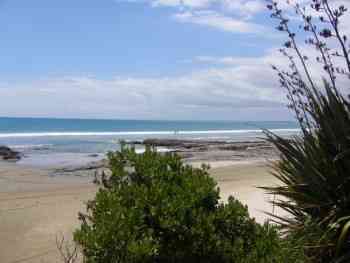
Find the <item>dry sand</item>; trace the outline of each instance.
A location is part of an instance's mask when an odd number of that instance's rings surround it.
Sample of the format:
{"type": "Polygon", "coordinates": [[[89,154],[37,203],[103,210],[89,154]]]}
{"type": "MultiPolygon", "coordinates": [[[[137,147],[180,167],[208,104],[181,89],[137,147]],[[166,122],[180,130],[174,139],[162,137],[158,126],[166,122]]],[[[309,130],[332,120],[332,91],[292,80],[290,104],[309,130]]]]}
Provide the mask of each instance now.
{"type": "MultiPolygon", "coordinates": [[[[93,198],[96,188],[91,182],[91,178],[69,176],[49,177],[47,171],[0,162],[0,263],[43,262],[61,262],[56,246],[56,237],[63,235],[67,238],[71,238],[71,234],[78,224],[77,215],[79,211],[84,211],[84,202],[93,198]]],[[[244,164],[235,164],[222,162],[213,164],[212,175],[218,182],[222,198],[226,199],[229,195],[233,195],[249,206],[250,213],[261,223],[268,218],[263,211],[272,211],[272,207],[267,201],[268,197],[255,186],[272,185],[276,183],[275,179],[268,173],[268,169],[264,163],[244,164]]]]}

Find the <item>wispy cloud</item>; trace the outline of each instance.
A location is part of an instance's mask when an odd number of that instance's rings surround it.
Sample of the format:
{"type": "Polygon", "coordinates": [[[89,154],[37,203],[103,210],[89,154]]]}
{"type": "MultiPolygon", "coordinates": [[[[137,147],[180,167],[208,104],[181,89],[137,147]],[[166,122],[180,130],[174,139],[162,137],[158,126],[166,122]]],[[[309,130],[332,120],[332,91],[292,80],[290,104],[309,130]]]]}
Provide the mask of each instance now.
{"type": "MultiPolygon", "coordinates": [[[[254,21],[254,15],[255,15],[265,10],[265,3],[261,0],[145,0],[146,3],[153,7],[168,7],[174,9],[174,13],[172,16],[177,21],[183,23],[190,23],[218,29],[218,30],[236,33],[254,33],[261,34],[261,32],[270,32],[266,27],[254,21]]],[[[134,2],[134,0],[119,0],[121,1],[134,2]]]]}
{"type": "Polygon", "coordinates": [[[148,2],[152,3],[150,4],[155,7],[160,6],[183,7],[192,8],[205,8],[212,4],[213,3],[217,1],[215,0],[153,0],[148,2]]]}
{"type": "MultiPolygon", "coordinates": [[[[12,83],[0,83],[0,96],[2,100],[0,107],[0,113],[9,116],[19,116],[25,113],[31,116],[80,117],[113,118],[171,119],[217,119],[240,120],[271,120],[292,119],[291,114],[285,106],[286,102],[285,93],[278,85],[277,77],[269,65],[276,65],[280,67],[288,67],[285,58],[278,53],[276,49],[271,49],[263,55],[258,57],[231,57],[199,56],[191,59],[191,63],[202,63],[207,69],[196,71],[178,76],[166,76],[149,78],[116,76],[108,80],[85,76],[50,78],[12,83]],[[17,103],[13,103],[15,97],[17,103]]],[[[321,66],[316,64],[312,66],[314,75],[319,77],[319,83],[324,72],[321,66]]],[[[308,47],[304,47],[302,51],[311,56],[317,55],[308,47]]],[[[339,79],[339,85],[344,88],[348,82],[339,79]]]]}
{"type": "Polygon", "coordinates": [[[250,58],[246,57],[229,57],[231,56],[223,57],[203,56],[198,56],[191,60],[188,60],[188,62],[200,63],[205,64],[209,64],[220,65],[231,66],[245,64],[249,63],[250,64],[260,64],[262,60],[260,60],[255,57],[250,58]]]}
{"type": "Polygon", "coordinates": [[[183,23],[191,23],[214,28],[225,31],[239,33],[257,33],[262,34],[268,30],[265,27],[248,21],[223,15],[215,11],[204,10],[206,11],[189,11],[175,14],[173,17],[176,20],[183,23]]]}
{"type": "Polygon", "coordinates": [[[250,1],[244,0],[234,0],[236,1],[228,0],[223,0],[221,5],[222,5],[223,10],[226,10],[226,12],[233,12],[237,14],[242,16],[249,17],[249,18],[253,15],[261,12],[265,10],[266,9],[266,5],[263,1],[259,0],[248,0],[250,1]]]}
{"type": "Polygon", "coordinates": [[[222,68],[208,67],[208,69],[194,72],[175,77],[143,78],[129,78],[120,76],[107,80],[89,77],[76,77],[50,78],[14,84],[0,84],[0,94],[2,100],[0,111],[3,115],[13,116],[25,113],[32,116],[71,116],[117,118],[173,119],[234,119],[238,120],[281,119],[287,116],[285,105],[284,92],[277,87],[273,71],[265,63],[266,56],[262,56],[254,64],[250,58],[231,58],[239,60],[237,65],[232,64],[222,68]],[[16,96],[16,104],[11,103],[16,96]]]}
{"type": "Polygon", "coordinates": [[[238,15],[242,15],[253,14],[260,12],[265,9],[265,4],[263,0],[149,0],[148,3],[155,7],[165,6],[170,7],[184,8],[191,9],[208,9],[208,8],[220,10],[223,12],[228,13],[228,12],[235,13],[238,15]]]}

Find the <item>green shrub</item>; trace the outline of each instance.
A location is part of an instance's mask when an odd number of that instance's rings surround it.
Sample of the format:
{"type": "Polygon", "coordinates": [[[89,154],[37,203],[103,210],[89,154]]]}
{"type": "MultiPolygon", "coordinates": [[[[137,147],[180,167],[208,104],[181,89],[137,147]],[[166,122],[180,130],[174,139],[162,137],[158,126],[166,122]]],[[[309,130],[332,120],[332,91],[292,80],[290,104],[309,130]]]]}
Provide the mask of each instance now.
{"type": "Polygon", "coordinates": [[[89,202],[87,206],[87,215],[80,214],[81,226],[75,233],[75,239],[80,245],[87,262],[91,263],[126,262],[282,262],[274,259],[273,254],[278,258],[281,254],[279,239],[275,228],[257,224],[254,219],[250,218],[246,207],[232,197],[224,204],[219,202],[219,192],[213,179],[208,176],[208,166],[197,169],[184,165],[178,156],[171,154],[160,154],[149,148],[142,154],[136,154],[134,149],[128,149],[124,147],[120,152],[110,153],[109,158],[112,176],[102,176],[100,188],[94,200],[89,202]]]}

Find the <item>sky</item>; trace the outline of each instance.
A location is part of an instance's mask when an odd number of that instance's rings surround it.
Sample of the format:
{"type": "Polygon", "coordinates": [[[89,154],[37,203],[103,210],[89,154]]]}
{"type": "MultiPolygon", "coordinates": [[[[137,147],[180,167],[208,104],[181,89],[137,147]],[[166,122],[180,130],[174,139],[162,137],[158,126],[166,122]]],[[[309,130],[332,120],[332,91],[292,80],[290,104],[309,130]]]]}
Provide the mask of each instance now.
{"type": "Polygon", "coordinates": [[[278,81],[270,65],[287,63],[275,52],[285,38],[274,29],[274,22],[269,17],[264,0],[62,0],[58,1],[36,0],[0,0],[0,100],[0,116],[11,116],[82,118],[145,119],[188,120],[289,120],[293,118],[285,106],[285,94],[278,85],[278,81]]]}

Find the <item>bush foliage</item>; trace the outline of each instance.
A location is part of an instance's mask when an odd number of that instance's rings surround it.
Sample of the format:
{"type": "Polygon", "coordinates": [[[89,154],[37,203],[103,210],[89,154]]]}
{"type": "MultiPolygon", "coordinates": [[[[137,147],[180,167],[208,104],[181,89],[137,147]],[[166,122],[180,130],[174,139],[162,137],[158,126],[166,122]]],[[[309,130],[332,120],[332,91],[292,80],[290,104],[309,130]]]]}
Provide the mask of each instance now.
{"type": "Polygon", "coordinates": [[[160,154],[148,147],[144,154],[136,154],[134,149],[125,147],[119,152],[109,153],[109,158],[112,176],[102,176],[100,188],[94,200],[89,202],[87,206],[87,214],[80,214],[81,226],[75,233],[75,239],[80,245],[87,262],[91,263],[126,262],[281,262],[282,253],[277,232],[273,227],[266,225],[262,226],[256,223],[254,219],[250,218],[246,207],[231,196],[226,204],[219,203],[219,191],[213,179],[208,176],[208,166],[198,169],[183,164],[178,156],[171,154],[160,154]]]}

